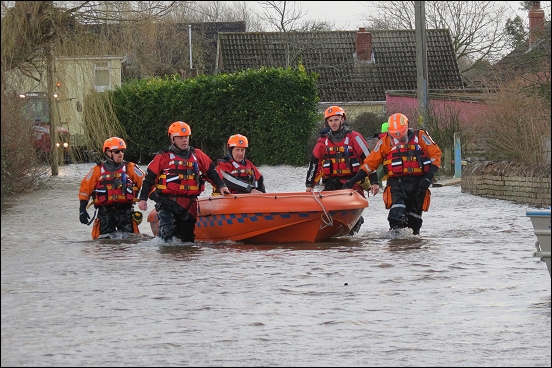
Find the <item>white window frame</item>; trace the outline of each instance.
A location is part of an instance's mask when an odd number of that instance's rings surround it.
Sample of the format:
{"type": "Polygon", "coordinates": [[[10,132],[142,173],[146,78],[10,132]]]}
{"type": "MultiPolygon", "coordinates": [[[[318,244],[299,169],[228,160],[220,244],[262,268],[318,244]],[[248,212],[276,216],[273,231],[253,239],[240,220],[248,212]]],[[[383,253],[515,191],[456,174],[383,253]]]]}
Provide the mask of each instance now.
{"type": "MultiPolygon", "coordinates": [[[[106,61],[99,61],[95,62],[94,67],[94,86],[95,90],[99,92],[103,92],[111,89],[111,81],[110,64],[110,60],[106,61]],[[107,72],[107,85],[98,85],[97,83],[100,77],[97,75],[100,73],[105,74],[103,73],[107,72]]],[[[105,79],[105,76],[101,77],[105,79]]]]}

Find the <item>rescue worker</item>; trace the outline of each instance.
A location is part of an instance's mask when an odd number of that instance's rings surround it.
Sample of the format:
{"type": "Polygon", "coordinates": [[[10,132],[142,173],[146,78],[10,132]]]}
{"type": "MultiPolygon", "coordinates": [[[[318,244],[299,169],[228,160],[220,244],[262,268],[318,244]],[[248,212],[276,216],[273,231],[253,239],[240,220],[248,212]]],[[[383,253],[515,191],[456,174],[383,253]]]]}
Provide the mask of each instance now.
{"type": "MultiPolygon", "coordinates": [[[[263,176],[254,164],[250,160],[245,157],[248,146],[248,138],[242,135],[237,134],[229,137],[227,144],[228,151],[226,155],[217,161],[216,169],[222,179],[232,194],[243,193],[266,193],[263,176]]],[[[218,192],[218,189],[214,188],[214,192],[218,192]]]]}
{"type": "MultiPolygon", "coordinates": [[[[387,121],[383,123],[382,122],[381,128],[379,133],[374,133],[373,138],[368,141],[370,151],[372,151],[379,140],[387,135],[388,129],[388,123],[387,121]]],[[[377,170],[378,179],[379,178],[383,178],[385,175],[383,171],[383,166],[384,165],[380,164],[377,170]]],[[[383,181],[382,179],[382,183],[383,185],[383,181]]]]}
{"type": "Polygon", "coordinates": [[[383,180],[387,179],[387,183],[384,193],[384,202],[387,209],[389,209],[388,220],[391,229],[411,228],[415,235],[419,234],[422,224],[422,212],[429,209],[431,191],[428,189],[440,166],[441,160],[441,150],[426,131],[421,129],[409,129],[407,117],[399,112],[389,117],[389,125],[387,135],[380,139],[373,150],[364,161],[360,171],[344,185],[344,188],[351,188],[359,180],[374,173],[382,162],[385,174],[383,180]]]}
{"type": "MultiPolygon", "coordinates": [[[[372,151],[379,140],[380,139],[387,135],[388,127],[388,123],[387,121],[383,123],[382,124],[380,130],[380,131],[373,134],[372,138],[367,141],[370,151],[372,151]]],[[[378,171],[378,175],[380,173],[379,169],[378,171]]],[[[381,177],[383,176],[379,176],[377,177],[381,177]]]]}
{"type": "Polygon", "coordinates": [[[173,236],[184,242],[194,242],[195,238],[194,234],[197,211],[197,198],[204,190],[205,180],[218,188],[223,195],[230,194],[230,192],[216,171],[213,161],[202,151],[189,145],[191,130],[187,123],[177,120],[168,127],[168,136],[171,144],[169,148],[156,154],[148,165],[146,174],[140,194],[138,207],[143,211],[147,210],[147,199],[150,198],[156,202],[155,206],[159,221],[159,231],[156,235],[166,242],[170,241],[173,236]]]}
{"type": "Polygon", "coordinates": [[[137,165],[123,160],[126,147],[124,140],[118,137],[110,137],[103,143],[103,152],[106,157],[104,161],[99,163],[91,169],[81,182],[79,191],[80,209],[79,219],[82,224],[89,224],[90,217],[87,211],[87,207],[90,200],[98,212],[92,231],[93,239],[110,237],[114,232],[119,231],[125,233],[139,233],[138,226],[142,219],[141,212],[133,212],[133,206],[137,199],[145,174],[137,165]]]}
{"type": "Polygon", "coordinates": [[[382,123],[382,124],[380,132],[378,136],[380,139],[387,135],[389,124],[388,122],[387,122],[382,123]]]}
{"type": "MultiPolygon", "coordinates": [[[[320,177],[324,186],[324,190],[329,191],[342,189],[344,183],[357,173],[363,160],[370,152],[367,143],[360,133],[350,130],[347,124],[345,111],[340,106],[331,106],[324,111],[325,124],[331,129],[318,139],[313,151],[307,171],[306,184],[306,191],[311,192],[320,177]]],[[[364,220],[362,215],[351,231],[351,234],[357,233],[364,220]]],[[[371,182],[371,189],[373,194],[377,184],[377,173],[370,176],[371,182]]],[[[356,181],[352,187],[365,197],[364,190],[356,181]]]]}

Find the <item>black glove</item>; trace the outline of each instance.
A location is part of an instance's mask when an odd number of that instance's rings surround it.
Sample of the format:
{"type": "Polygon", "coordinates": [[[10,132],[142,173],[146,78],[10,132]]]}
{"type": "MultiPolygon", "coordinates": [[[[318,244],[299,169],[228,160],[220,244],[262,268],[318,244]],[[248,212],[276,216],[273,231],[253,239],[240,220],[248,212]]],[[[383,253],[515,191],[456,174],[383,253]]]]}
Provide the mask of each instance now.
{"type": "Polygon", "coordinates": [[[417,188],[417,193],[425,193],[431,184],[432,181],[435,175],[439,168],[435,165],[431,164],[429,170],[425,175],[422,180],[418,183],[417,188]]]}
{"type": "Polygon", "coordinates": [[[431,183],[431,180],[426,177],[424,177],[418,184],[417,189],[418,187],[417,192],[420,193],[425,193],[426,191],[429,187],[431,183]]]}
{"type": "Polygon", "coordinates": [[[86,207],[88,203],[88,201],[84,200],[80,200],[80,204],[79,211],[80,215],[79,216],[80,222],[83,224],[88,224],[90,217],[86,210],[86,207]]]}
{"type": "Polygon", "coordinates": [[[80,222],[83,224],[88,224],[88,222],[90,218],[89,214],[85,211],[80,213],[80,222]]]}

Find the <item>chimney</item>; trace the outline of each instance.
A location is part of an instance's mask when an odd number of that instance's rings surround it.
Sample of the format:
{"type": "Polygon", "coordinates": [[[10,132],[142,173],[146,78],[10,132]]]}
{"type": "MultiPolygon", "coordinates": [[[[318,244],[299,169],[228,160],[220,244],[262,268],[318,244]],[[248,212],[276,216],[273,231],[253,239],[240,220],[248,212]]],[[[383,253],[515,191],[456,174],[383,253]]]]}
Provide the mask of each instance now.
{"type": "Polygon", "coordinates": [[[372,35],[370,32],[366,32],[366,28],[361,27],[356,35],[356,52],[357,60],[362,61],[371,61],[372,55],[372,35]]]}
{"type": "Polygon", "coordinates": [[[529,47],[531,48],[534,43],[543,35],[544,27],[544,11],[540,7],[540,1],[533,1],[533,6],[528,15],[529,19],[529,47]]]}

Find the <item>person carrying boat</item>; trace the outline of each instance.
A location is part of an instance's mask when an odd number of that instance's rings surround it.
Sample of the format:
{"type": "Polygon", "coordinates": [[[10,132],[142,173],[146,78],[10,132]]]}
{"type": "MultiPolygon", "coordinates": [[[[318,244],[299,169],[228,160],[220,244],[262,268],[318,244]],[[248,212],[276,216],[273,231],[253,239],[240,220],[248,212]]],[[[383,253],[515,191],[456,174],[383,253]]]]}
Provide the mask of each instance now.
{"type": "Polygon", "coordinates": [[[389,209],[388,220],[391,229],[411,228],[414,235],[418,235],[422,225],[422,212],[429,209],[431,193],[429,187],[440,166],[441,160],[441,150],[426,131],[422,129],[409,129],[408,118],[399,112],[390,116],[387,135],[380,139],[373,150],[364,161],[360,171],[351,179],[345,183],[344,188],[352,188],[357,181],[375,172],[380,164],[383,164],[385,176],[382,180],[388,180],[383,197],[386,209],[389,209]]]}
{"type": "MultiPolygon", "coordinates": [[[[222,179],[232,194],[245,193],[266,193],[263,176],[254,164],[248,159],[246,159],[246,150],[248,147],[248,138],[240,134],[230,136],[227,143],[228,153],[222,158],[217,161],[216,169],[222,179]]],[[[218,188],[214,188],[214,192],[218,192],[218,188]]]]}
{"type": "Polygon", "coordinates": [[[79,192],[80,210],[79,219],[81,223],[89,225],[91,221],[87,209],[90,199],[98,212],[92,231],[92,239],[109,237],[112,233],[119,231],[125,233],[139,233],[138,226],[142,218],[141,213],[133,210],[133,206],[137,199],[138,194],[145,176],[144,172],[133,162],[128,162],[123,159],[126,145],[123,139],[116,137],[110,137],[103,143],[103,150],[106,160],[95,165],[81,181],[79,192]]]}
{"type": "Polygon", "coordinates": [[[202,151],[189,145],[191,129],[187,123],[177,120],[168,127],[168,136],[171,144],[169,148],[157,153],[147,167],[146,175],[139,196],[139,202],[138,207],[143,211],[147,210],[147,199],[150,198],[156,202],[155,208],[157,212],[159,221],[159,231],[156,235],[167,242],[174,236],[184,242],[194,242],[195,238],[194,234],[197,211],[197,198],[203,191],[206,180],[214,186],[218,187],[222,195],[231,193],[216,171],[213,161],[202,151]]]}
{"type": "MultiPolygon", "coordinates": [[[[326,191],[342,189],[344,183],[357,173],[363,160],[370,153],[367,142],[360,133],[349,129],[347,124],[345,111],[340,106],[331,106],[324,111],[325,124],[331,129],[319,138],[314,148],[307,171],[306,184],[306,192],[312,191],[316,183],[321,179],[326,191]]],[[[357,233],[364,220],[362,216],[351,230],[351,234],[357,233]]],[[[371,181],[371,191],[377,184],[377,173],[369,177],[371,181]]],[[[352,187],[365,197],[364,190],[356,181],[352,187]]]]}

